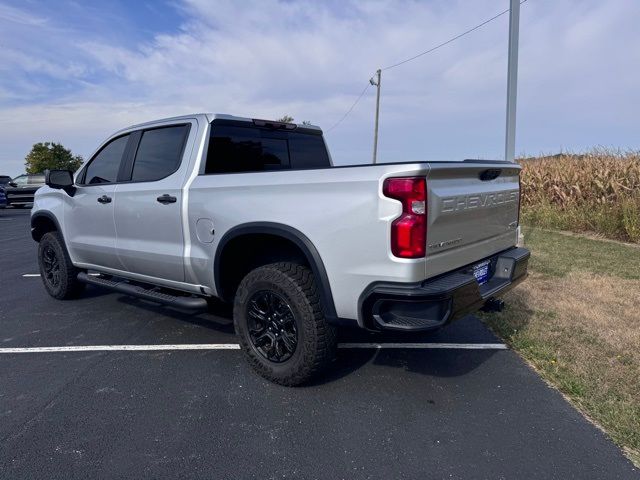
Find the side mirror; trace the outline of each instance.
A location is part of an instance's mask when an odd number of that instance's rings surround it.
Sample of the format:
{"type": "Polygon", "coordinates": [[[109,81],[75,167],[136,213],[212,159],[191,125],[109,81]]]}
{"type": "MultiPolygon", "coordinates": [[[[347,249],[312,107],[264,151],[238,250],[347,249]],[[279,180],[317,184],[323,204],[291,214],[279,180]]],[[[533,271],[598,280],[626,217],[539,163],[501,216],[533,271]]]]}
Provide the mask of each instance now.
{"type": "Polygon", "coordinates": [[[18,186],[15,182],[11,181],[7,183],[9,184],[8,185],[15,188],[16,187],[18,186]]]}
{"type": "Polygon", "coordinates": [[[71,196],[75,195],[75,188],[73,184],[73,176],[71,171],[67,170],[45,170],[45,184],[51,188],[56,189],[61,189],[71,196]]]}

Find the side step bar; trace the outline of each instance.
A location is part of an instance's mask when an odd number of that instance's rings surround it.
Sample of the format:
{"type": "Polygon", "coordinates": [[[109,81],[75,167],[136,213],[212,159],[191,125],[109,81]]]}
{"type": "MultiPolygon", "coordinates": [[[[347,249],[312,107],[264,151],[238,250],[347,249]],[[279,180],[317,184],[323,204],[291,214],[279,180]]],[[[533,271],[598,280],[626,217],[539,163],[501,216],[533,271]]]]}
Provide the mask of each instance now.
{"type": "Polygon", "coordinates": [[[145,288],[141,286],[133,285],[124,280],[116,281],[100,277],[91,276],[84,272],[80,272],[77,277],[78,281],[88,284],[106,288],[128,295],[170,306],[186,309],[195,310],[206,309],[208,304],[205,298],[189,296],[178,296],[160,292],[152,288],[145,288]]]}

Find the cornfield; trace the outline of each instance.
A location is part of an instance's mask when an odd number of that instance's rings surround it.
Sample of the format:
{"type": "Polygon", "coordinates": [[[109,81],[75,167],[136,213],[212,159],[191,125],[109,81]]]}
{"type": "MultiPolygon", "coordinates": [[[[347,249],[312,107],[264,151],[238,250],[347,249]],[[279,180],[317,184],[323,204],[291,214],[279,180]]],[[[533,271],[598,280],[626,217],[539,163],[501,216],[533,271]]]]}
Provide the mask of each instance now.
{"type": "Polygon", "coordinates": [[[519,159],[523,169],[521,177],[522,189],[522,210],[524,222],[534,225],[578,231],[590,231],[608,237],[640,243],[640,151],[625,152],[602,149],[595,149],[582,155],[565,153],[551,156],[519,159]]]}

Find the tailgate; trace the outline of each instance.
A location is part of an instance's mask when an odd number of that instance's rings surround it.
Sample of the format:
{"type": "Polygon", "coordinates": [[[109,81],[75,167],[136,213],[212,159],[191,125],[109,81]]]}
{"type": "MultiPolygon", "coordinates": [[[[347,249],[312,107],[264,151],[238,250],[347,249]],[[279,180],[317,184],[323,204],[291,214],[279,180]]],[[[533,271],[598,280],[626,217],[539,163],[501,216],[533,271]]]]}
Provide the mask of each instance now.
{"type": "Polygon", "coordinates": [[[515,245],[517,241],[518,211],[519,205],[519,165],[505,162],[464,161],[466,162],[438,162],[430,163],[431,169],[427,178],[428,212],[426,268],[427,278],[473,263],[515,245]]]}

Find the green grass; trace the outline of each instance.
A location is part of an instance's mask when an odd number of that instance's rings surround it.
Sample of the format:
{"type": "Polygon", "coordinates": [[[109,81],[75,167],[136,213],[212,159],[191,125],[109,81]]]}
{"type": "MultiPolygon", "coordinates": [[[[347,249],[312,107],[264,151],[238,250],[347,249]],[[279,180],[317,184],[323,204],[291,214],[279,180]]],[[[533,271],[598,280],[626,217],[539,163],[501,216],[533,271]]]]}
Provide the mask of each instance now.
{"type": "Polygon", "coordinates": [[[585,271],[595,273],[602,273],[625,279],[640,279],[640,249],[622,245],[612,242],[606,242],[578,236],[571,236],[527,227],[525,231],[525,242],[533,252],[530,262],[530,267],[532,271],[552,276],[564,276],[573,271],[585,271]]]}
{"type": "Polygon", "coordinates": [[[630,459],[640,467],[640,334],[640,314],[635,301],[640,295],[640,249],[619,244],[527,228],[525,232],[525,243],[532,252],[529,279],[506,296],[507,307],[502,313],[482,314],[486,323],[546,379],[568,397],[573,404],[605,429],[612,439],[625,450],[630,459]]]}

